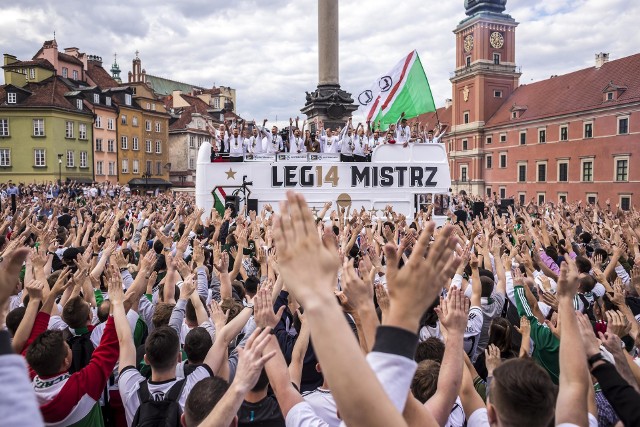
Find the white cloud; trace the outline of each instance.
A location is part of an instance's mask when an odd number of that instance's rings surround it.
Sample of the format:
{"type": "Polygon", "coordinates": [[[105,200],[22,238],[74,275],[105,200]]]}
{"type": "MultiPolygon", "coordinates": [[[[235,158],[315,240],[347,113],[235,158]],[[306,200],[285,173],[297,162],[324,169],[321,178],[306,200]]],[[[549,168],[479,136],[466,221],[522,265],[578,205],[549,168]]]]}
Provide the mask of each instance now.
{"type": "MultiPolygon", "coordinates": [[[[238,89],[238,112],[248,118],[278,120],[297,115],[305,100],[305,91],[312,91],[317,83],[317,6],[315,0],[187,0],[177,1],[155,0],[83,2],[81,9],[74,0],[23,0],[10,6],[0,6],[0,44],[4,52],[14,54],[23,59],[30,58],[55,31],[60,47],[75,46],[88,53],[103,56],[106,65],[111,63],[112,53],[117,52],[125,80],[137,48],[147,73],[205,86],[228,85],[238,89]]],[[[356,94],[413,49],[418,49],[431,84],[436,104],[440,105],[452,94],[448,76],[455,66],[455,42],[452,31],[464,16],[463,1],[406,0],[397,2],[382,0],[340,0],[340,65],[341,83],[344,89],[356,94]]],[[[639,8],[632,8],[630,0],[558,0],[539,2],[508,0],[507,10],[520,24],[517,33],[517,62],[524,67],[521,82],[527,83],[592,65],[595,52],[608,51],[613,59],[636,53],[640,38],[634,28],[640,17],[639,8]]]]}

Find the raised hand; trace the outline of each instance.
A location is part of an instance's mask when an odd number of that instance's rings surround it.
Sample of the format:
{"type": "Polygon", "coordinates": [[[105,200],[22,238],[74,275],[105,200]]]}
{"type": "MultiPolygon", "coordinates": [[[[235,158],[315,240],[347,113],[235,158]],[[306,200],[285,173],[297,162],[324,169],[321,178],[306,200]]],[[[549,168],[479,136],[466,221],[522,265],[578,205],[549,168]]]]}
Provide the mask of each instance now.
{"type": "Polygon", "coordinates": [[[254,319],[258,328],[264,328],[268,327],[273,328],[278,324],[286,307],[284,305],[279,309],[277,313],[274,313],[273,306],[270,293],[265,289],[260,289],[257,293],[254,302],[254,319]]]}
{"type": "Polygon", "coordinates": [[[428,246],[435,229],[435,223],[429,222],[418,239],[408,260],[402,269],[399,268],[400,258],[397,253],[395,245],[388,243],[384,248],[387,259],[387,280],[391,306],[389,318],[398,326],[412,331],[416,331],[422,315],[433,302],[441,288],[452,277],[461,261],[453,252],[458,242],[457,238],[452,236],[454,227],[450,226],[445,226],[432,245],[428,246]]]}
{"type": "Polygon", "coordinates": [[[364,280],[359,277],[354,268],[353,259],[343,264],[343,281],[342,285],[343,291],[350,305],[357,311],[368,305],[373,306],[373,302],[374,288],[369,276],[365,277],[364,280]]]}
{"type": "Polygon", "coordinates": [[[229,310],[223,311],[217,301],[212,300],[210,306],[210,315],[211,319],[214,324],[216,332],[220,331],[226,324],[228,319],[229,310]]]}
{"type": "Polygon", "coordinates": [[[488,376],[492,376],[495,369],[502,364],[501,356],[499,348],[492,344],[490,344],[485,351],[485,364],[488,372],[488,376]]]}
{"type": "Polygon", "coordinates": [[[264,329],[256,329],[249,338],[244,348],[238,348],[239,356],[238,364],[233,383],[234,387],[238,387],[241,396],[250,391],[257,383],[266,362],[276,355],[276,350],[264,354],[264,350],[271,338],[269,327],[264,329]]]}

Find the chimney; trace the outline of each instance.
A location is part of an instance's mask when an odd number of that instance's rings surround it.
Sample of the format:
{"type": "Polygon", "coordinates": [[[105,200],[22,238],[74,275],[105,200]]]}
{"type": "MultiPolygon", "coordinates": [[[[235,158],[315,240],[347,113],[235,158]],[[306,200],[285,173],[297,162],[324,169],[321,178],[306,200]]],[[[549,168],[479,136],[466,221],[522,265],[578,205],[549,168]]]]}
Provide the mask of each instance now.
{"type": "Polygon", "coordinates": [[[8,54],[4,54],[4,65],[8,65],[14,63],[18,61],[16,56],[8,54]]]}
{"type": "Polygon", "coordinates": [[[452,105],[452,99],[448,98],[446,99],[445,100],[445,108],[447,109],[451,107],[452,105]]]}
{"type": "Polygon", "coordinates": [[[596,61],[595,68],[598,69],[602,67],[602,65],[603,65],[609,61],[609,53],[605,53],[601,52],[595,55],[595,63],[596,61]]]}

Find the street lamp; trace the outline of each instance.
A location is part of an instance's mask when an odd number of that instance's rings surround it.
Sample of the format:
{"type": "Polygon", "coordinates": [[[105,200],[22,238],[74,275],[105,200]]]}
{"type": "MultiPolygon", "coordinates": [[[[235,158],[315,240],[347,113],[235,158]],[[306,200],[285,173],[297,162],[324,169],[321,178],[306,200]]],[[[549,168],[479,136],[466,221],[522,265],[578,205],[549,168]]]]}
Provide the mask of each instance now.
{"type": "Polygon", "coordinates": [[[148,189],[148,178],[150,178],[152,176],[150,171],[148,169],[142,176],[145,180],[145,195],[148,189]]]}
{"type": "Polygon", "coordinates": [[[58,185],[61,186],[61,180],[62,174],[61,176],[62,164],[62,160],[63,154],[58,154],[57,157],[58,157],[59,171],[59,176],[58,185]]]}

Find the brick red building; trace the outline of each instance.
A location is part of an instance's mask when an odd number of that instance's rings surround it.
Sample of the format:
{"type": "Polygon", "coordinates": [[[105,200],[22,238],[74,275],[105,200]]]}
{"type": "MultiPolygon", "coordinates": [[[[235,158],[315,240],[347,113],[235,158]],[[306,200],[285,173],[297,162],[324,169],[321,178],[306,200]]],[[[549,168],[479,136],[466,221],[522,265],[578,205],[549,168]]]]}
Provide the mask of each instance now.
{"type": "Polygon", "coordinates": [[[598,53],[593,67],[530,84],[519,85],[520,70],[516,63],[515,31],[518,23],[504,12],[507,0],[466,0],[467,17],[454,31],[456,38],[456,69],[452,74],[452,97],[451,126],[445,142],[449,151],[453,190],[476,194],[488,194],[523,202],[531,200],[556,202],[560,200],[592,202],[609,199],[625,208],[640,202],[640,75],[640,54],[610,61],[606,53],[598,53]]]}

